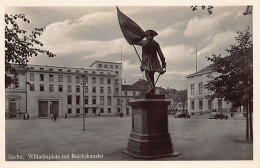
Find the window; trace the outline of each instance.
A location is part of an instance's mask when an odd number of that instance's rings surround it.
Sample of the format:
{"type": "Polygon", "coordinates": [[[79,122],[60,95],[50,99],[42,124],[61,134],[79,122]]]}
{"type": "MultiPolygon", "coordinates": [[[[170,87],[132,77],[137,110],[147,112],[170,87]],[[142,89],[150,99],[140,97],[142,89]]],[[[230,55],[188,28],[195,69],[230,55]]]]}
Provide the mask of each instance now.
{"type": "Polygon", "coordinates": [[[84,73],[88,73],[88,71],[84,71],[84,73]]]}
{"type": "Polygon", "coordinates": [[[218,99],[218,109],[222,109],[222,99],[218,99]]]}
{"type": "Polygon", "coordinates": [[[104,65],[104,68],[108,68],[108,65],[104,65]]]}
{"type": "Polygon", "coordinates": [[[99,67],[102,68],[102,64],[99,64],[99,67]]]}
{"type": "Polygon", "coordinates": [[[92,86],[92,93],[96,93],[96,86],[92,86]]]}
{"type": "Polygon", "coordinates": [[[79,73],[81,71],[77,70],[76,69],[76,73],[79,73]]]}
{"type": "Polygon", "coordinates": [[[80,103],[80,96],[76,96],[76,105],[79,105],[80,103]]]}
{"type": "Polygon", "coordinates": [[[111,105],[111,98],[112,97],[108,96],[108,105],[111,105]]]}
{"type": "Polygon", "coordinates": [[[202,88],[203,84],[201,83],[199,83],[199,94],[202,94],[202,88]]]}
{"type": "Polygon", "coordinates": [[[59,85],[59,92],[63,92],[63,85],[59,85]]]}
{"type": "Polygon", "coordinates": [[[63,76],[62,75],[58,75],[58,82],[63,82],[63,76]]]}
{"type": "Polygon", "coordinates": [[[116,64],[115,69],[118,69],[118,66],[116,64]]]}
{"type": "Polygon", "coordinates": [[[49,81],[52,82],[54,81],[54,77],[51,73],[49,76],[49,81]]]}
{"type": "Polygon", "coordinates": [[[33,70],[34,68],[35,67],[31,67],[29,68],[33,70]]]}
{"type": "Polygon", "coordinates": [[[76,92],[80,92],[80,86],[76,86],[76,92]]]}
{"type": "Polygon", "coordinates": [[[100,78],[100,84],[104,84],[104,78],[100,78]]]}
{"type": "Polygon", "coordinates": [[[191,110],[194,110],[195,109],[195,105],[194,101],[191,101],[191,110]]]}
{"type": "Polygon", "coordinates": [[[40,68],[41,71],[44,71],[44,68],[40,68]]]}
{"type": "Polygon", "coordinates": [[[30,91],[35,91],[35,88],[34,84],[30,84],[30,91]]]}
{"type": "Polygon", "coordinates": [[[115,76],[118,76],[119,75],[118,71],[115,71],[115,76]]]}
{"type": "Polygon", "coordinates": [[[58,69],[59,72],[62,72],[62,69],[58,69]]]}
{"type": "Polygon", "coordinates": [[[88,93],[88,86],[85,86],[84,89],[84,93],[88,93]]]}
{"type": "Polygon", "coordinates": [[[100,87],[100,93],[104,93],[104,87],[100,87]]]}
{"type": "Polygon", "coordinates": [[[88,108],[87,107],[83,108],[85,109],[85,114],[88,113],[88,108]]]}
{"type": "Polygon", "coordinates": [[[100,113],[104,113],[104,108],[100,108],[100,113]]]}
{"type": "Polygon", "coordinates": [[[100,75],[103,75],[104,73],[105,72],[100,72],[100,75]]]}
{"type": "Polygon", "coordinates": [[[83,77],[83,81],[86,83],[88,83],[88,77],[83,77]]]}
{"type": "Polygon", "coordinates": [[[117,113],[120,113],[120,108],[117,108],[117,113]]]}
{"type": "Polygon", "coordinates": [[[80,76],[76,76],[76,83],[80,83],[80,76]]]}
{"type": "Polygon", "coordinates": [[[201,100],[199,100],[199,110],[203,110],[203,101],[201,100]]]}
{"type": "Polygon", "coordinates": [[[104,105],[104,96],[100,96],[100,105],[104,105]]]}
{"type": "Polygon", "coordinates": [[[68,69],[67,72],[71,72],[72,71],[68,69]]]}
{"type": "Polygon", "coordinates": [[[67,82],[72,82],[72,80],[71,76],[67,76],[67,82]]]}
{"type": "Polygon", "coordinates": [[[30,73],[30,81],[34,81],[35,80],[34,75],[34,73],[30,73]]]}
{"type": "Polygon", "coordinates": [[[72,113],[72,109],[70,108],[68,108],[68,114],[71,114],[72,113]]]}
{"type": "Polygon", "coordinates": [[[115,94],[119,94],[119,88],[115,88],[115,94]]]}
{"type": "Polygon", "coordinates": [[[136,96],[136,92],[133,92],[133,96],[135,97],[136,96]]]}
{"type": "Polygon", "coordinates": [[[111,113],[111,108],[108,108],[108,113],[111,113]]]}
{"type": "Polygon", "coordinates": [[[108,87],[108,93],[111,93],[111,87],[108,87]]]}
{"type": "Polygon", "coordinates": [[[72,90],[72,86],[71,85],[67,85],[67,92],[71,92],[72,90]]]}
{"type": "Polygon", "coordinates": [[[67,104],[71,105],[72,103],[72,96],[70,95],[71,96],[67,96],[67,104]]]}
{"type": "Polygon", "coordinates": [[[115,79],[115,85],[119,85],[119,79],[115,79]]]}
{"type": "Polygon", "coordinates": [[[40,74],[40,81],[44,81],[44,74],[40,74]]]}
{"type": "Polygon", "coordinates": [[[94,71],[92,71],[92,74],[96,74],[96,72],[94,71]]]}
{"type": "Polygon", "coordinates": [[[107,80],[107,84],[111,84],[111,78],[108,78],[107,80]]]}
{"type": "Polygon", "coordinates": [[[117,99],[117,105],[120,105],[120,99],[117,99]]]}
{"type": "Polygon", "coordinates": [[[110,69],[113,69],[113,65],[110,65],[110,69]]]}
{"type": "Polygon", "coordinates": [[[125,92],[124,90],[124,96],[127,96],[128,95],[126,90],[125,92]]]}
{"type": "Polygon", "coordinates": [[[126,105],[129,105],[129,99],[126,99],[126,105]]]}
{"type": "Polygon", "coordinates": [[[49,68],[49,71],[53,71],[53,68],[49,68]]]}
{"type": "Polygon", "coordinates": [[[194,84],[190,85],[191,89],[191,95],[194,95],[194,84]]]}
{"type": "Polygon", "coordinates": [[[211,104],[211,100],[208,100],[208,110],[211,110],[212,109],[211,104]]]}
{"type": "Polygon", "coordinates": [[[96,104],[96,96],[92,96],[92,104],[96,104]]]}
{"type": "Polygon", "coordinates": [[[88,104],[88,97],[84,97],[84,104],[88,104]]]}
{"type": "Polygon", "coordinates": [[[96,77],[92,77],[92,83],[95,84],[96,84],[96,77]]]}
{"type": "Polygon", "coordinates": [[[44,91],[44,84],[40,84],[40,91],[44,91]]]}
{"type": "Polygon", "coordinates": [[[53,85],[49,85],[49,91],[52,92],[54,91],[54,86],[53,85]]]}

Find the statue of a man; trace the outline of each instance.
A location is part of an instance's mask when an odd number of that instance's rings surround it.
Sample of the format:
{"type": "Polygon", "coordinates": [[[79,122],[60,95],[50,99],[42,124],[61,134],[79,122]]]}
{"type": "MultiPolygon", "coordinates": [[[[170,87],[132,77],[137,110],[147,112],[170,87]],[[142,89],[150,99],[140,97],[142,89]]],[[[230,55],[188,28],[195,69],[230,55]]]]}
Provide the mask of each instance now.
{"type": "Polygon", "coordinates": [[[156,72],[160,72],[158,73],[163,74],[166,72],[165,67],[166,69],[166,65],[165,58],[161,50],[159,45],[153,38],[159,34],[153,30],[147,30],[146,32],[145,30],[145,35],[146,39],[138,42],[135,44],[142,46],[142,54],[141,71],[145,71],[145,75],[148,82],[149,82],[150,88],[150,90],[145,94],[154,94],[155,92],[154,73],[156,72]],[[159,56],[162,64],[162,67],[158,59],[157,54],[157,52],[159,56]]]}

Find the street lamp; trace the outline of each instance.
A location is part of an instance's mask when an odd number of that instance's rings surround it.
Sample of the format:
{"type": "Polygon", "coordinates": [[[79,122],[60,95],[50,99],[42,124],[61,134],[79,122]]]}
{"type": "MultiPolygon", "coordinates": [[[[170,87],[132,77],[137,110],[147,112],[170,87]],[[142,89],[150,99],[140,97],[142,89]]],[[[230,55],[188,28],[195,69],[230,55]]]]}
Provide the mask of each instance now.
{"type": "MultiPolygon", "coordinates": [[[[26,113],[28,113],[27,108],[28,110],[27,105],[27,100],[28,102],[27,98],[27,94],[28,88],[27,90],[27,85],[30,85],[30,82],[26,82],[25,85],[26,83],[26,113]]],[[[20,117],[20,116],[19,115],[19,117],[20,117]]]]}
{"type": "Polygon", "coordinates": [[[84,81],[84,77],[87,77],[84,75],[82,76],[81,76],[83,80],[82,80],[81,84],[83,88],[83,103],[82,101],[83,105],[82,103],[83,111],[83,131],[85,131],[85,112],[84,105],[85,101],[84,103],[84,97],[85,87],[87,83],[84,81]]]}

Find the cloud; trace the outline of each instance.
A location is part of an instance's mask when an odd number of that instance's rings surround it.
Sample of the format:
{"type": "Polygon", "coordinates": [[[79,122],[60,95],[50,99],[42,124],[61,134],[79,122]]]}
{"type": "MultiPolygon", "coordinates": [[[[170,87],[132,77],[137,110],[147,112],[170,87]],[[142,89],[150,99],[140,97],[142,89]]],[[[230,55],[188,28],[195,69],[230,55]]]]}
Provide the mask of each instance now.
{"type": "Polygon", "coordinates": [[[231,15],[229,12],[226,12],[220,15],[210,16],[208,16],[201,18],[196,17],[190,20],[187,25],[185,32],[184,30],[184,35],[188,37],[198,36],[202,34],[204,34],[209,31],[213,29],[213,30],[219,25],[219,21],[222,19],[231,15]]]}

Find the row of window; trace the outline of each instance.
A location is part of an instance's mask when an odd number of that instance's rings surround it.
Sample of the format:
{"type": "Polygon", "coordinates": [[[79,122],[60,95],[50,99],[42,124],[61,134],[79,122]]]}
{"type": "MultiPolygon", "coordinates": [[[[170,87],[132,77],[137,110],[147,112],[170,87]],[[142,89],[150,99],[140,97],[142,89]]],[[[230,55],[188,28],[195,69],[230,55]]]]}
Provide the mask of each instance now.
{"type": "MultiPolygon", "coordinates": [[[[67,103],[68,105],[72,105],[72,101],[73,97],[72,95],[68,95],[67,98],[67,103]]],[[[105,98],[104,96],[100,96],[100,105],[105,105],[105,98]]],[[[107,99],[107,105],[112,105],[112,100],[111,96],[108,96],[107,99]]],[[[84,104],[90,104],[89,100],[88,96],[84,96],[84,104]]],[[[97,98],[96,96],[92,96],[92,102],[91,104],[97,104],[97,98]]],[[[76,100],[76,105],[80,105],[80,96],[75,96],[76,100]]]]}
{"type": "MultiPolygon", "coordinates": [[[[101,68],[103,67],[103,64],[100,64],[98,65],[100,69],[101,68]]],[[[112,69],[114,68],[114,65],[110,65],[109,68],[112,69]]],[[[108,68],[108,65],[106,64],[105,63],[104,68],[108,68]]],[[[118,69],[119,68],[118,65],[115,65],[115,69],[118,69]]]]}
{"type": "MultiPolygon", "coordinates": [[[[203,100],[199,100],[198,104],[199,102],[199,110],[203,110],[203,100]]],[[[218,109],[222,109],[222,99],[218,99],[218,109]]],[[[208,100],[208,110],[212,110],[212,100],[208,100]]],[[[191,102],[191,110],[195,110],[195,102],[193,99],[191,102]]]]}
{"type": "MultiPolygon", "coordinates": [[[[55,71],[53,70],[55,69],[51,68],[46,69],[41,67],[39,70],[44,71],[45,70],[49,70],[51,72],[55,71]]],[[[63,72],[63,69],[58,69],[58,72],[63,72]]],[[[77,70],[74,72],[79,73],[80,73],[80,70],[77,70]]],[[[69,69],[67,69],[67,72],[73,72],[69,69]]],[[[96,71],[92,71],[92,74],[96,74],[96,71]]],[[[85,71],[83,72],[87,74],[89,72],[90,71],[85,71]]],[[[31,70],[34,70],[34,67],[30,67],[31,70]]],[[[101,75],[105,73],[104,72],[100,72],[101,75]]],[[[118,69],[118,66],[116,66],[115,69],[118,69]]],[[[108,74],[109,75],[111,75],[109,71],[108,74]]],[[[112,67],[111,69],[113,69],[112,67]]]]}
{"type": "MultiPolygon", "coordinates": [[[[111,78],[107,78],[107,80],[106,78],[100,77],[100,84],[105,84],[105,80],[106,79],[106,85],[107,84],[111,84],[111,78]]],[[[30,81],[35,81],[35,75],[34,73],[30,73],[30,81]]],[[[53,74],[49,74],[49,80],[50,82],[54,82],[54,76],[53,74]]],[[[58,75],[58,82],[63,82],[63,75],[58,75]]],[[[44,79],[45,81],[44,74],[39,74],[40,81],[44,81],[44,79]]],[[[92,77],[91,80],[92,78],[92,83],[95,84],[97,83],[97,79],[96,77],[92,77]]],[[[87,77],[83,77],[82,80],[83,81],[86,83],[88,83],[88,79],[90,78],[87,77]]],[[[72,76],[67,76],[67,82],[72,82],[72,76]]],[[[76,83],[80,83],[80,76],[76,76],[76,83]]],[[[116,79],[115,82],[116,85],[120,84],[119,83],[118,79],[116,79]]]]}
{"type": "MultiPolygon", "coordinates": [[[[198,92],[199,90],[198,94],[202,94],[203,92],[203,83],[199,83],[198,86],[198,92]]],[[[190,86],[191,90],[191,95],[194,95],[194,88],[195,84],[191,84],[190,86]]],[[[210,93],[210,91],[208,88],[208,93],[210,93]]]]}
{"type": "MultiPolygon", "coordinates": [[[[45,91],[45,86],[44,84],[40,84],[39,90],[41,91],[45,91]]],[[[49,92],[54,92],[54,85],[49,85],[49,92]]],[[[30,84],[30,91],[35,91],[35,86],[34,84],[30,84]]],[[[59,92],[63,92],[63,85],[58,85],[58,90],[59,92]]],[[[71,85],[67,85],[67,92],[72,92],[72,87],[71,85]]],[[[92,93],[97,93],[97,89],[96,86],[92,86],[92,93]]],[[[89,91],[88,86],[86,86],[82,89],[84,89],[84,93],[89,93],[89,91]]],[[[76,92],[80,92],[80,86],[76,86],[75,90],[76,92]]],[[[104,93],[104,87],[100,87],[99,93],[104,93]]],[[[112,87],[107,87],[107,93],[112,93],[111,88],[112,87]]],[[[115,91],[116,94],[120,93],[119,92],[119,88],[116,88],[115,91]]]]}
{"type": "MultiPolygon", "coordinates": [[[[111,108],[108,108],[106,112],[105,112],[104,108],[100,108],[100,113],[111,113],[111,108]]],[[[82,116],[81,112],[81,109],[80,108],[76,108],[76,114],[81,114],[82,116]]],[[[89,113],[89,108],[85,107],[84,109],[85,113],[85,115],[89,113]]],[[[96,108],[92,108],[92,113],[95,114],[96,114],[97,110],[96,108]]],[[[68,108],[68,114],[72,114],[72,108],[68,108]]],[[[129,115],[129,108],[126,108],[126,115],[129,115]]],[[[117,108],[117,112],[120,113],[120,108],[117,108]]]]}

